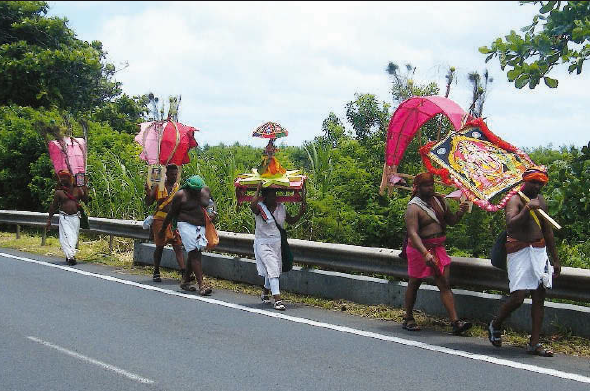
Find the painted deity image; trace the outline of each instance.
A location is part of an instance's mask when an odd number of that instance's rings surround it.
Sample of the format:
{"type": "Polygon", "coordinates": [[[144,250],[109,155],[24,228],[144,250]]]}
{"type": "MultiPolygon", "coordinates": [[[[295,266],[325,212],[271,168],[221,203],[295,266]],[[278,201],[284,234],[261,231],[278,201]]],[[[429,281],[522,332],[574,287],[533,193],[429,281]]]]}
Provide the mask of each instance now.
{"type": "Polygon", "coordinates": [[[481,199],[488,200],[500,192],[515,185],[521,180],[522,174],[526,169],[526,163],[518,154],[507,151],[487,140],[478,128],[470,128],[461,133],[453,133],[432,148],[430,156],[438,163],[451,172],[453,177],[458,180],[481,199]]]}

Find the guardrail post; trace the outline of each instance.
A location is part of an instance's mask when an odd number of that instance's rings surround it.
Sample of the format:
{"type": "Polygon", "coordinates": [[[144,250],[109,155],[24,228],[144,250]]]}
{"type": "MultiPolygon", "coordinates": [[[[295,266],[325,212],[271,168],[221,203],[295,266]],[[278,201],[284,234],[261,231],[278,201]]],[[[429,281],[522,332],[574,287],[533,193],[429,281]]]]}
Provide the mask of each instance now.
{"type": "Polygon", "coordinates": [[[45,246],[46,244],[47,229],[45,226],[43,229],[42,235],[41,246],[45,246]]]}
{"type": "Polygon", "coordinates": [[[113,235],[110,235],[109,240],[109,254],[112,254],[113,252],[113,235]]]}
{"type": "Polygon", "coordinates": [[[138,261],[138,253],[142,242],[139,240],[135,239],[134,242],[134,253],[132,266],[136,266],[141,264],[138,261]]]}
{"type": "Polygon", "coordinates": [[[20,239],[20,230],[21,228],[19,224],[17,224],[16,227],[16,239],[20,239]]]}

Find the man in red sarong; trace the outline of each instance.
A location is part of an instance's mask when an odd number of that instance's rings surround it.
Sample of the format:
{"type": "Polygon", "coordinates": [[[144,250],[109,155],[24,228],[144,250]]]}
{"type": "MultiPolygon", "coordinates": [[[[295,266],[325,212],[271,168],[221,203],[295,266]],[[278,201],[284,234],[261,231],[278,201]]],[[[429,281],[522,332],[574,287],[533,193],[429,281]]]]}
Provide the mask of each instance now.
{"type": "Polygon", "coordinates": [[[421,173],[414,178],[414,190],[405,215],[408,239],[406,251],[407,256],[409,280],[405,297],[405,304],[406,314],[403,324],[403,328],[410,331],[416,331],[420,330],[413,317],[413,310],[418,290],[424,278],[432,276],[440,292],[441,300],[447,311],[452,322],[453,334],[460,335],[471,327],[471,323],[459,320],[454,305],[454,300],[449,281],[451,258],[447,255],[444,245],[446,239],[445,232],[446,226],[456,224],[466,212],[468,206],[467,202],[462,203],[456,213],[451,212],[443,197],[434,193],[434,179],[431,173],[421,173]]]}

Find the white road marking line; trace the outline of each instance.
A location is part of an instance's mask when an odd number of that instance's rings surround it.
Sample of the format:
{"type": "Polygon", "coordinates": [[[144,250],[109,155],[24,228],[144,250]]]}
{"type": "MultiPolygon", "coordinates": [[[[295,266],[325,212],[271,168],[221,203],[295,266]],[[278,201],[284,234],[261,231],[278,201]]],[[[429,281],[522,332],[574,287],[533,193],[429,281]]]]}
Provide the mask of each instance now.
{"type": "Polygon", "coordinates": [[[91,364],[95,365],[124,376],[130,379],[140,383],[149,384],[153,384],[154,381],[126,371],[117,367],[113,366],[77,353],[32,336],[26,337],[30,340],[51,348],[68,355],[91,364]]]}
{"type": "Polygon", "coordinates": [[[590,377],[537,366],[499,358],[480,354],[476,354],[468,352],[401,338],[355,329],[349,327],[330,324],[316,321],[248,307],[215,299],[186,294],[171,290],[121,279],[114,277],[93,273],[74,268],[17,256],[0,252],[2,256],[80,274],[135,287],[208,303],[239,310],[317,327],[390,342],[436,352],[452,355],[503,366],[575,381],[590,384],[590,377]]]}

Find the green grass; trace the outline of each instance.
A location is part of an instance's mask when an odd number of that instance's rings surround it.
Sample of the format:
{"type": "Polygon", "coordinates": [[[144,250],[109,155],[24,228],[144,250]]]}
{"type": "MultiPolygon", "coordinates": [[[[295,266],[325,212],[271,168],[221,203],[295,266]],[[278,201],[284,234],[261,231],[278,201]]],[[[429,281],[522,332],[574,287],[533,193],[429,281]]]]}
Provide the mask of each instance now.
{"type": "MultiPolygon", "coordinates": [[[[131,274],[151,275],[153,267],[133,265],[133,240],[113,237],[113,252],[109,254],[109,236],[83,235],[80,236],[78,260],[112,266],[131,274]]],[[[331,300],[305,295],[295,294],[283,291],[282,296],[287,302],[306,305],[332,311],[345,312],[354,316],[402,323],[404,313],[402,309],[384,305],[364,305],[344,300],[331,300]]],[[[41,236],[38,230],[26,229],[21,234],[20,239],[16,239],[15,233],[0,232],[0,248],[10,248],[47,256],[63,257],[55,229],[47,235],[46,246],[41,246],[41,236]]],[[[590,339],[575,336],[568,330],[562,329],[557,334],[543,336],[541,342],[557,353],[590,358],[590,339]]],[[[261,290],[260,286],[234,282],[210,277],[206,277],[206,283],[215,289],[222,289],[239,293],[258,296],[261,290]]],[[[452,330],[448,319],[427,315],[420,311],[415,311],[415,319],[421,327],[447,333],[452,330]]],[[[524,348],[528,340],[528,334],[508,329],[503,334],[503,344],[524,348]]],[[[476,321],[473,328],[466,333],[470,336],[487,340],[487,325],[476,321]]],[[[175,270],[161,268],[161,277],[180,281],[180,274],[175,270]]]]}

